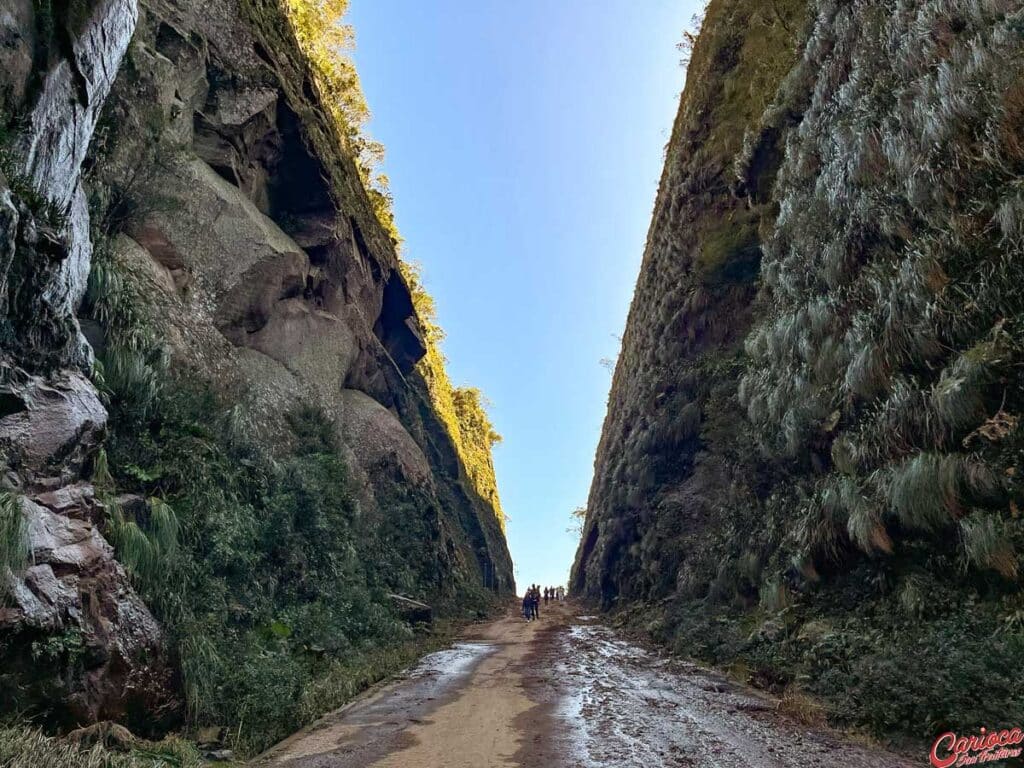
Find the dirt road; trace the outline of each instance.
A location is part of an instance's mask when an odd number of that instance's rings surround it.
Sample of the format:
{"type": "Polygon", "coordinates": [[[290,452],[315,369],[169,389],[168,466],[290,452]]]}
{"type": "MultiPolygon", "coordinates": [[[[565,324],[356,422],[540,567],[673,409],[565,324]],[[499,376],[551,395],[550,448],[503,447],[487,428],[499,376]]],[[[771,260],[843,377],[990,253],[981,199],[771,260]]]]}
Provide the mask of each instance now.
{"type": "Polygon", "coordinates": [[[513,615],[475,629],[452,649],[431,655],[402,678],[362,698],[274,748],[254,763],[262,768],[482,768],[505,766],[528,768],[648,768],[695,766],[714,768],[789,768],[793,766],[827,766],[831,768],[890,768],[913,765],[900,757],[845,742],[834,732],[802,726],[777,713],[774,701],[699,667],[664,657],[619,637],[593,617],[579,616],[565,604],[541,610],[542,620],[528,623],[513,615]]]}

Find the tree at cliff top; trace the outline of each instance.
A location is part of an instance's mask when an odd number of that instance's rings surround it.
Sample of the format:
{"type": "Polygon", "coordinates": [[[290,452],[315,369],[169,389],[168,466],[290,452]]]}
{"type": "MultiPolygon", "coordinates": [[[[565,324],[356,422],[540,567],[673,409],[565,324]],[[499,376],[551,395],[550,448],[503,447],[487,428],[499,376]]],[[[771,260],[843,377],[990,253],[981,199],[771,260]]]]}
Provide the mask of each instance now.
{"type": "Polygon", "coordinates": [[[355,47],[354,29],[342,21],[350,0],[283,0],[287,12],[298,42],[313,68],[323,99],[347,144],[346,149],[356,161],[359,172],[378,218],[396,244],[401,240],[394,218],[387,176],[377,170],[384,158],[384,146],[365,134],[365,126],[371,115],[353,63],[346,53],[355,47]]]}

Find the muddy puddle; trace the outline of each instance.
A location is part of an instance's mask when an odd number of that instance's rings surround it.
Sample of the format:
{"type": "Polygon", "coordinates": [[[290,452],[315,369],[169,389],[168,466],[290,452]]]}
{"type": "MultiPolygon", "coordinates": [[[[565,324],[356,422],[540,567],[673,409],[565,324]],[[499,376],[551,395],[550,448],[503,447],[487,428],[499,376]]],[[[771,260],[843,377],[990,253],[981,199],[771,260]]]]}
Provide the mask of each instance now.
{"type": "Polygon", "coordinates": [[[561,682],[560,699],[553,713],[567,737],[560,740],[572,750],[564,759],[572,768],[650,768],[696,766],[712,768],[789,768],[793,766],[819,766],[833,768],[891,768],[912,765],[897,757],[845,743],[829,731],[804,727],[778,714],[774,702],[695,665],[668,659],[619,637],[606,627],[589,623],[572,625],[559,637],[557,673],[561,682]]]}
{"type": "Polygon", "coordinates": [[[450,648],[427,655],[415,666],[399,677],[397,682],[376,693],[361,698],[287,740],[259,758],[253,765],[288,766],[292,768],[337,768],[341,766],[368,766],[385,756],[406,747],[405,731],[409,726],[425,722],[433,711],[444,704],[470,677],[477,666],[496,650],[495,644],[476,642],[461,642],[450,648]]]}

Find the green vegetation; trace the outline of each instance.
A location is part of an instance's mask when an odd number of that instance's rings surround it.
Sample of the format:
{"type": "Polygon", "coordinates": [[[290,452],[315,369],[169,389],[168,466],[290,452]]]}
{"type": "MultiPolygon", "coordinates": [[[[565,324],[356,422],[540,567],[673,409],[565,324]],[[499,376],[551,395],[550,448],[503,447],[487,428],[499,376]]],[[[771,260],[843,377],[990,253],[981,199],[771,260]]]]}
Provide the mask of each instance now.
{"type": "Polygon", "coordinates": [[[110,408],[110,436],[94,467],[94,482],[109,503],[106,533],[147,604],[168,633],[191,724],[229,726],[234,748],[247,755],[266,747],[408,662],[437,638],[418,638],[397,616],[386,594],[398,589],[429,598],[433,587],[409,552],[422,544],[416,525],[397,531],[364,518],[354,501],[330,419],[310,406],[288,415],[296,447],[288,453],[274,452],[248,432],[243,415],[217,394],[173,373],[151,332],[138,294],[107,249],[99,248],[84,310],[103,325],[107,343],[97,362],[97,380],[110,408]],[[112,503],[115,494],[136,493],[146,501],[129,507],[112,503]]]}
{"type": "Polygon", "coordinates": [[[6,586],[6,573],[9,571],[16,574],[22,572],[28,563],[29,553],[28,533],[18,496],[6,491],[0,491],[0,603],[2,603],[6,586]]]}
{"type": "Polygon", "coordinates": [[[833,724],[864,729],[877,736],[903,735],[922,740],[964,723],[985,722],[1010,727],[1024,716],[1024,696],[1013,675],[1024,655],[1024,640],[1005,615],[1022,610],[1016,597],[981,605],[958,598],[958,587],[914,571],[891,586],[887,596],[866,601],[862,582],[879,578],[870,568],[861,566],[829,585],[827,593],[769,606],[768,590],[764,590],[762,608],[752,612],[733,602],[710,609],[704,601],[674,601],[670,607],[623,616],[636,623],[656,627],[654,636],[681,654],[729,667],[742,681],[770,689],[778,694],[798,689],[818,698],[833,724]],[[767,626],[777,627],[774,634],[758,630],[767,626]]]}
{"type": "Polygon", "coordinates": [[[681,653],[730,667],[746,680],[791,696],[818,696],[833,721],[884,736],[932,739],[940,730],[977,722],[1011,725],[1024,719],[1024,699],[1008,672],[1024,664],[1019,555],[1024,549],[1024,435],[1018,426],[1024,406],[1024,299],[1018,274],[1024,233],[1020,16],[993,2],[967,11],[951,0],[900,0],[890,3],[712,1],[693,52],[602,438],[573,588],[600,600],[681,653]]]}
{"type": "Polygon", "coordinates": [[[409,285],[414,305],[424,330],[427,352],[417,366],[426,383],[432,404],[445,426],[476,492],[493,507],[503,532],[506,520],[500,504],[491,450],[502,438],[494,429],[485,410],[485,400],[479,389],[471,387],[454,387],[447,373],[445,358],[441,349],[445,333],[436,322],[436,311],[433,299],[424,288],[419,266],[402,263],[403,273],[409,285]]]}
{"type": "Polygon", "coordinates": [[[193,746],[182,740],[170,739],[158,743],[141,742],[129,752],[117,753],[108,750],[102,744],[86,747],[46,736],[40,731],[12,725],[0,725],[0,764],[8,768],[198,768],[205,764],[193,746]]]}

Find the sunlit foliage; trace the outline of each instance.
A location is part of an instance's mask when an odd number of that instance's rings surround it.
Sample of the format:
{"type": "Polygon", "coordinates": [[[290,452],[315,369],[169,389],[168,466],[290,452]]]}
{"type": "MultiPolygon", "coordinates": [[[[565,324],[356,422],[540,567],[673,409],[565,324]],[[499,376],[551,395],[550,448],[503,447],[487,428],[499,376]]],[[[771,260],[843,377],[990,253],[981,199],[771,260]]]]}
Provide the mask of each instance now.
{"type": "Polygon", "coordinates": [[[409,285],[414,305],[424,330],[427,352],[417,367],[426,382],[431,399],[455,446],[476,492],[493,507],[503,531],[506,519],[500,504],[491,448],[503,439],[494,429],[486,412],[486,400],[478,388],[470,387],[454,387],[447,373],[446,360],[440,347],[446,334],[437,323],[434,299],[424,290],[420,265],[402,263],[403,273],[409,285]]]}
{"type": "Polygon", "coordinates": [[[343,21],[349,0],[283,0],[300,47],[307,57],[316,76],[322,97],[346,144],[345,148],[356,161],[360,175],[380,222],[396,242],[401,242],[394,219],[388,177],[379,170],[384,157],[384,146],[366,135],[365,128],[371,114],[350,54],[355,45],[354,29],[343,21]]]}

